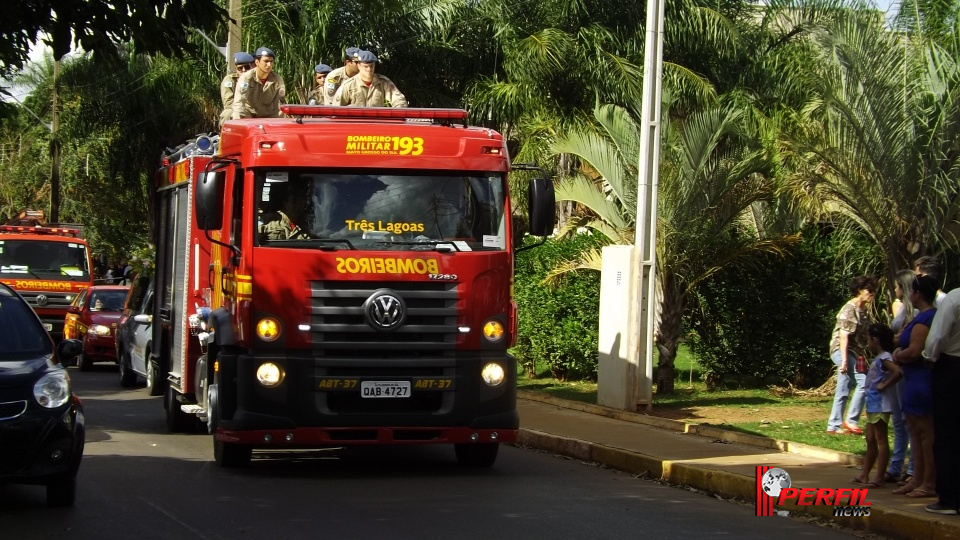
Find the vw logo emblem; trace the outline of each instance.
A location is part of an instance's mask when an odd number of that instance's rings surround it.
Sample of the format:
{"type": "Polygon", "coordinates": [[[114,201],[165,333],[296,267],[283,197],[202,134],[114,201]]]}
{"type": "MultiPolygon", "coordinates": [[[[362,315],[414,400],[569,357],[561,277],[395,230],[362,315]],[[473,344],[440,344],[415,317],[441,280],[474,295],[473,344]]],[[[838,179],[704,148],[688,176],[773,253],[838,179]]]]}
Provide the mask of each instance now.
{"type": "Polygon", "coordinates": [[[368,325],[379,331],[391,331],[400,327],[404,322],[406,315],[406,306],[402,298],[391,291],[384,288],[373,293],[363,304],[363,311],[368,325]]]}
{"type": "Polygon", "coordinates": [[[45,294],[41,294],[36,297],[36,302],[38,306],[45,306],[48,302],[48,298],[45,294]]]}

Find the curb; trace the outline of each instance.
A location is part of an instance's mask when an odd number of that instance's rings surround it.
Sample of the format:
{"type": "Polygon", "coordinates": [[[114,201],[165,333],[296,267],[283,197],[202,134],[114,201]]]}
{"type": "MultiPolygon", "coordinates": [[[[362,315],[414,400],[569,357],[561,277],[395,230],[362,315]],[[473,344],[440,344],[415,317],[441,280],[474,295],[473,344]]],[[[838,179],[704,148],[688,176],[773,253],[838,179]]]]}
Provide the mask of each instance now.
{"type": "Polygon", "coordinates": [[[831,450],[795,442],[737,432],[706,424],[690,423],[596,405],[558,398],[535,392],[518,390],[518,398],[534,401],[615,419],[686,433],[707,437],[726,442],[737,443],[790,453],[846,465],[861,466],[863,458],[859,455],[831,450]]]}
{"type": "MultiPolygon", "coordinates": [[[[753,501],[756,493],[756,479],[749,476],[667,460],[633,451],[527,429],[521,427],[515,444],[535,448],[584,461],[595,462],[636,475],[654,478],[668,483],[684,485],[723,497],[748,502],[753,501]]],[[[812,516],[847,528],[899,539],[960,540],[960,527],[955,517],[921,516],[895,509],[873,508],[869,519],[839,520],[834,517],[832,507],[820,506],[798,506],[793,502],[777,508],[788,511],[794,516],[812,516]]],[[[518,397],[580,411],[656,427],[773,449],[849,464],[851,459],[859,456],[779,440],[727,431],[722,429],[660,418],[521,391],[518,397]]]]}

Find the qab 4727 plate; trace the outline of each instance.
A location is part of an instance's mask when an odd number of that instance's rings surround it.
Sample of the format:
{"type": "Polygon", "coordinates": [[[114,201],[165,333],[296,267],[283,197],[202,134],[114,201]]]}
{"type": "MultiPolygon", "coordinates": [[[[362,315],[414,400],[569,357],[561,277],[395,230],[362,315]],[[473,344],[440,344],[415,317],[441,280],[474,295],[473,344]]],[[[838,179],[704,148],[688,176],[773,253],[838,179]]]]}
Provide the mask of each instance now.
{"type": "Polygon", "coordinates": [[[411,391],[411,385],[409,381],[361,381],[360,386],[360,390],[362,398],[405,398],[410,397],[411,391]]]}

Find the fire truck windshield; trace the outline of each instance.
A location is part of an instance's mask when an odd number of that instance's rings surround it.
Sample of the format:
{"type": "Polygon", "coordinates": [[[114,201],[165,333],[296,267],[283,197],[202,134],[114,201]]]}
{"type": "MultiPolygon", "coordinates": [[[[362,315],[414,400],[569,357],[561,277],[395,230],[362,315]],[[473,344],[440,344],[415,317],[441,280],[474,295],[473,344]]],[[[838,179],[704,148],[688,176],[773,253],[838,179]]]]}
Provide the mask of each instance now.
{"type": "Polygon", "coordinates": [[[87,249],[82,243],[36,240],[8,240],[0,240],[0,277],[13,278],[21,278],[28,276],[36,278],[55,279],[88,280],[89,276],[87,249]]]}
{"type": "Polygon", "coordinates": [[[307,169],[274,170],[257,173],[256,193],[258,224],[257,239],[258,245],[332,249],[411,250],[433,249],[455,251],[506,250],[506,191],[504,175],[500,173],[463,173],[411,171],[392,171],[379,174],[334,173],[307,169]]]}

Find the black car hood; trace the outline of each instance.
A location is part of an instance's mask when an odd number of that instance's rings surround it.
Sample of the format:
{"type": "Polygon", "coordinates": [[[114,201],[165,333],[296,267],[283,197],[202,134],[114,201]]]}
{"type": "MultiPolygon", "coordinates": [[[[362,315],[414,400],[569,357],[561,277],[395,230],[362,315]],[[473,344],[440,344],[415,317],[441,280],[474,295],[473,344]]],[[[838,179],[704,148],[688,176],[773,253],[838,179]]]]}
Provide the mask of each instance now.
{"type": "Polygon", "coordinates": [[[26,386],[32,384],[32,382],[39,378],[41,373],[46,372],[56,367],[52,360],[52,356],[42,356],[37,358],[22,360],[0,360],[0,389],[26,386]]]}

